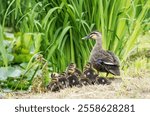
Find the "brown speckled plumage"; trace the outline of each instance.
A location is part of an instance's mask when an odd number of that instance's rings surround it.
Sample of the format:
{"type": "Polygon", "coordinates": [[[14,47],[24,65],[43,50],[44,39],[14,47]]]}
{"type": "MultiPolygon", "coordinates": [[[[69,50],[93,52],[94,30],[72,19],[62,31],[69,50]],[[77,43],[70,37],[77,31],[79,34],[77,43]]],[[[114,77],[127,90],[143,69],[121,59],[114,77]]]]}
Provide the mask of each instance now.
{"type": "Polygon", "coordinates": [[[69,86],[71,87],[80,85],[79,84],[79,78],[82,73],[81,74],[81,70],[80,72],[76,67],[76,64],[72,63],[70,64],[69,65],[66,70],[67,74],[67,78],[69,82],[69,86]]]}
{"type": "Polygon", "coordinates": [[[85,65],[83,73],[86,78],[88,78],[91,82],[91,84],[94,84],[96,80],[96,77],[99,75],[96,73],[96,69],[95,71],[91,63],[89,62],[85,65]]]}
{"type": "Polygon", "coordinates": [[[93,48],[90,55],[89,61],[98,72],[106,72],[107,74],[106,76],[110,73],[114,75],[120,75],[119,65],[119,61],[117,57],[114,55],[115,54],[109,51],[105,51],[102,47],[102,36],[100,32],[95,31],[91,33],[87,36],[86,37],[86,38],[90,38],[96,40],[96,43],[93,48]]]}

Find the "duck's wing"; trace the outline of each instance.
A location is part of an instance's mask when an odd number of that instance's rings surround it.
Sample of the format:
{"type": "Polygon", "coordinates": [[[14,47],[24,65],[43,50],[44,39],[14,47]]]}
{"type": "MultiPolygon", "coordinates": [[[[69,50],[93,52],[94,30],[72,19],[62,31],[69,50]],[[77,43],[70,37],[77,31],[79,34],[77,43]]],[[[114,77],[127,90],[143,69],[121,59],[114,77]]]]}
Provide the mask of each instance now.
{"type": "Polygon", "coordinates": [[[107,65],[112,65],[119,66],[120,62],[119,64],[119,59],[118,59],[116,55],[115,57],[115,54],[109,51],[102,51],[101,56],[97,61],[99,63],[103,63],[107,65]]]}
{"type": "Polygon", "coordinates": [[[112,52],[111,51],[107,51],[108,55],[109,53],[113,59],[113,63],[118,66],[120,66],[120,62],[118,57],[112,52]]]}

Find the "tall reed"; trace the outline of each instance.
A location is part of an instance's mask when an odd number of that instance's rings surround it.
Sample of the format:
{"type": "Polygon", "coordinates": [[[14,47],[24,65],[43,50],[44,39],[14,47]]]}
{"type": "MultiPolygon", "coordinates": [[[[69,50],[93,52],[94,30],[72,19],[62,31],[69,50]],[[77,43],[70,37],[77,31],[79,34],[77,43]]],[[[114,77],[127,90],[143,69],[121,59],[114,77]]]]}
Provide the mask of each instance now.
{"type": "Polygon", "coordinates": [[[136,41],[139,34],[142,32],[146,24],[149,30],[149,19],[148,15],[150,11],[149,8],[150,1],[140,0],[50,0],[46,0],[42,1],[38,0],[28,0],[24,1],[16,0],[10,0],[3,2],[3,0],[0,0],[1,4],[0,9],[1,10],[0,15],[3,19],[0,19],[0,23],[6,26],[13,27],[14,31],[29,32],[36,32],[43,33],[40,51],[43,51],[44,57],[48,60],[54,71],[63,71],[70,62],[75,62],[80,69],[81,69],[88,60],[89,55],[94,43],[93,41],[82,41],[81,38],[93,30],[97,30],[102,32],[103,38],[103,46],[106,50],[110,50],[116,53],[122,61],[126,61],[127,58],[134,47],[136,41]],[[8,10],[8,8],[12,2],[11,6],[8,10]]]}

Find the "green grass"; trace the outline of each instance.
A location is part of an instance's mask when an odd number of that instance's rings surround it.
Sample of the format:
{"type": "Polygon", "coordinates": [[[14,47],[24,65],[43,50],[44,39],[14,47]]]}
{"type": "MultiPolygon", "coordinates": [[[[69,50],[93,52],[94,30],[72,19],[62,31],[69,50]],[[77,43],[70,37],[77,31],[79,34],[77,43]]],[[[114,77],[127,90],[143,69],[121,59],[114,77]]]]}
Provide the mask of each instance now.
{"type": "MultiPolygon", "coordinates": [[[[138,36],[144,32],[150,29],[149,19],[150,5],[149,7],[150,1],[148,0],[120,0],[82,0],[51,0],[50,2],[47,0],[42,1],[38,0],[28,0],[24,1],[18,0],[8,0],[6,1],[0,0],[1,3],[0,8],[0,22],[2,26],[0,30],[4,30],[4,27],[13,27],[13,33],[19,32],[26,33],[35,33],[35,37],[34,40],[38,40],[35,43],[36,48],[36,52],[41,51],[44,56],[48,61],[53,70],[59,72],[64,71],[67,65],[71,62],[75,62],[81,70],[85,64],[88,60],[89,55],[94,43],[93,41],[82,41],[81,38],[93,30],[97,30],[103,33],[103,46],[106,50],[110,50],[114,52],[118,55],[122,63],[126,62],[126,61],[135,45],[138,36]]],[[[8,63],[6,55],[6,50],[1,50],[2,57],[5,65],[9,64],[8,63]]],[[[0,39],[2,44],[2,40],[3,31],[1,31],[1,37],[0,39]]],[[[0,46],[4,49],[6,47],[0,46]]]]}

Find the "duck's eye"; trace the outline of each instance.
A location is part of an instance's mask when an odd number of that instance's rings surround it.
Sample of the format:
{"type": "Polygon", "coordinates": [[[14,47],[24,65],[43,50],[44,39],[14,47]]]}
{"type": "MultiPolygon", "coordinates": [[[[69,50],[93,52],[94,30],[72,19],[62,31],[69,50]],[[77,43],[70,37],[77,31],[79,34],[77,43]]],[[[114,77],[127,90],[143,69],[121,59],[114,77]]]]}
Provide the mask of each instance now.
{"type": "Polygon", "coordinates": [[[91,39],[93,36],[93,34],[91,34],[90,37],[91,39]]]}
{"type": "Polygon", "coordinates": [[[96,34],[92,34],[91,33],[90,38],[96,39],[97,35],[96,37],[96,34]]]}

